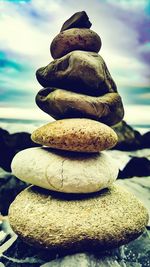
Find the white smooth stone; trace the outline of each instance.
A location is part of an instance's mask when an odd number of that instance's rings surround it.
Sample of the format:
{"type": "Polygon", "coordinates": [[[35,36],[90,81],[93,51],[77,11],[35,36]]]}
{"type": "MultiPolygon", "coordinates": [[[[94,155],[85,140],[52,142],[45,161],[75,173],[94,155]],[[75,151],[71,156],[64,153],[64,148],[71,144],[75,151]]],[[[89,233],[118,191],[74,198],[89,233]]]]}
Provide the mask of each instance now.
{"type": "Polygon", "coordinates": [[[11,165],[13,174],[21,180],[34,185],[51,190],[69,193],[86,193],[95,192],[108,187],[116,180],[118,173],[118,169],[117,165],[113,159],[109,156],[104,153],[95,153],[93,154],[58,151],[46,148],[30,148],[22,151],[16,154],[13,160],[11,165]]]}

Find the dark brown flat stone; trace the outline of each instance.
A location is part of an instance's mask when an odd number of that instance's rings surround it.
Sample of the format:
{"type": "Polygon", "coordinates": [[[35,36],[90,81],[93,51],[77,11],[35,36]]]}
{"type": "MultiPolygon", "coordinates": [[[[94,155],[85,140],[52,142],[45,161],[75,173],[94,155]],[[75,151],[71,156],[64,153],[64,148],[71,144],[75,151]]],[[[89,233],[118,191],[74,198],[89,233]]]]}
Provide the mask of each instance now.
{"type": "Polygon", "coordinates": [[[124,115],[123,104],[121,98],[118,93],[108,93],[98,97],[94,97],[86,95],[80,94],[65,90],[56,88],[52,88],[48,87],[43,89],[39,91],[36,97],[36,102],[39,107],[45,112],[57,120],[57,119],[72,118],[87,118],[96,120],[104,123],[108,125],[113,125],[121,121],[124,115]]]}
{"type": "Polygon", "coordinates": [[[117,88],[102,57],[98,54],[94,52],[77,51],[73,51],[62,57],[53,61],[45,67],[43,67],[37,70],[36,75],[38,82],[44,87],[54,87],[63,89],[83,94],[94,96],[98,96],[103,95],[107,93],[117,92],[117,88]]]}
{"type": "Polygon", "coordinates": [[[89,19],[85,11],[80,11],[82,12],[77,12],[70,17],[67,21],[65,21],[61,29],[61,32],[68,29],[73,28],[90,28],[92,24],[89,20],[89,19]]]}

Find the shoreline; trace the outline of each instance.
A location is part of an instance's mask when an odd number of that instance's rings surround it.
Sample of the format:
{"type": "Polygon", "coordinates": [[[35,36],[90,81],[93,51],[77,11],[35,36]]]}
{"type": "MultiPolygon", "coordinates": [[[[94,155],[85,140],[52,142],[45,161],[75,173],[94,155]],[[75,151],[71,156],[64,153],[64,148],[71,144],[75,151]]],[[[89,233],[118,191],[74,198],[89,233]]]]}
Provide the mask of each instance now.
{"type": "MultiPolygon", "coordinates": [[[[39,127],[44,124],[54,121],[55,120],[51,117],[49,117],[49,120],[45,120],[21,119],[4,118],[0,118],[0,128],[2,128],[10,132],[10,133],[14,133],[22,131],[25,131],[30,133],[33,131],[38,127],[39,127]]],[[[130,124],[130,125],[134,130],[138,131],[142,134],[144,134],[150,131],[150,125],[148,124],[130,124]]]]}

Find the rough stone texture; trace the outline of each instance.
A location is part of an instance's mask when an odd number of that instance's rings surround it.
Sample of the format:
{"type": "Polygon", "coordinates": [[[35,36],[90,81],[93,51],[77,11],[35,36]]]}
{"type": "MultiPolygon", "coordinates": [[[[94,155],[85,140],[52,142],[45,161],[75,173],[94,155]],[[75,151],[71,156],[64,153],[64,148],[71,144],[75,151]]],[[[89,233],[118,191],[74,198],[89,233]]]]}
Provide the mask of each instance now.
{"type": "Polygon", "coordinates": [[[44,87],[55,87],[73,91],[89,95],[95,96],[99,96],[109,92],[116,92],[117,90],[116,86],[110,74],[104,61],[101,56],[96,53],[92,52],[78,51],[74,51],[69,53],[65,56],[59,59],[53,61],[45,67],[43,67],[37,70],[36,75],[38,82],[44,87]]]}
{"type": "Polygon", "coordinates": [[[52,117],[56,119],[73,118],[88,118],[96,120],[104,123],[111,126],[121,121],[124,115],[124,110],[121,98],[118,93],[108,93],[102,96],[98,97],[87,96],[82,94],[78,94],[73,92],[56,88],[44,88],[38,92],[36,98],[36,102],[39,107],[45,112],[52,116],[52,117]]]}
{"type": "Polygon", "coordinates": [[[117,136],[115,132],[108,126],[102,123],[93,120],[87,119],[82,118],[82,119],[75,118],[73,119],[67,119],[55,121],[42,126],[34,131],[31,136],[32,140],[37,143],[53,148],[71,151],[82,152],[88,152],[90,153],[97,152],[108,149],[114,146],[117,142],[117,136]]]}
{"type": "Polygon", "coordinates": [[[61,31],[62,31],[72,28],[90,28],[92,24],[91,23],[89,20],[89,19],[85,11],[80,11],[82,12],[77,12],[70,17],[67,21],[65,21],[61,29],[61,31]]]}
{"type": "MultiPolygon", "coordinates": [[[[43,250],[30,245],[24,242],[12,232],[8,221],[6,217],[2,220],[0,226],[0,232],[6,233],[6,235],[2,242],[3,248],[1,251],[0,259],[1,267],[49,267],[85,267],[121,267],[148,267],[150,264],[150,231],[145,229],[144,233],[140,237],[126,245],[114,249],[102,251],[100,249],[96,251],[92,250],[92,249],[88,252],[72,254],[73,255],[62,255],[57,253],[51,253],[47,250],[43,250]],[[9,240],[7,239],[9,235],[9,240]]],[[[1,235],[0,237],[0,246],[1,244],[1,235]]]]}
{"type": "MultiPolygon", "coordinates": [[[[131,180],[130,178],[126,179],[117,179],[116,183],[115,184],[122,186],[128,190],[128,191],[132,193],[143,203],[149,214],[149,221],[147,225],[147,227],[150,231],[150,176],[148,177],[144,177],[138,178],[140,177],[133,177],[131,180]]],[[[150,243],[148,244],[150,245],[150,243]]],[[[150,246],[148,247],[150,248],[150,246]]],[[[150,260],[150,257],[149,258],[150,260]]]]}
{"type": "Polygon", "coordinates": [[[56,59],[61,57],[72,51],[77,50],[87,51],[96,52],[98,53],[101,47],[101,40],[98,34],[95,32],[89,29],[81,28],[72,28],[74,29],[70,29],[60,32],[53,40],[50,47],[50,51],[53,58],[56,59]]]}
{"type": "Polygon", "coordinates": [[[72,252],[83,251],[90,248],[103,249],[117,247],[130,241],[136,238],[143,232],[148,220],[148,213],[141,203],[130,193],[123,188],[118,186],[114,186],[106,190],[96,193],[85,198],[79,195],[77,199],[70,195],[66,194],[54,193],[34,187],[32,187],[20,193],[10,207],[9,214],[10,223],[15,232],[24,240],[36,246],[40,246],[49,249],[57,249],[58,253],[63,250],[74,251],[72,252]]]}
{"type": "MultiPolygon", "coordinates": [[[[9,225],[8,221],[6,217],[1,222],[1,215],[0,218],[0,247],[2,244],[0,258],[0,263],[2,263],[6,266],[13,267],[51,267],[73,267],[77,266],[88,267],[106,267],[110,266],[117,267],[148,267],[150,264],[150,229],[149,225],[142,235],[138,238],[131,242],[118,248],[101,251],[101,248],[96,251],[89,247],[90,252],[79,253],[71,255],[67,253],[66,257],[56,251],[56,253],[51,253],[47,250],[43,250],[30,245],[24,242],[17,236],[15,240],[15,235],[12,231],[9,225]],[[4,233],[6,234],[4,238],[4,233]],[[1,231],[3,232],[1,235],[1,231]]],[[[150,200],[149,196],[150,192],[150,177],[144,177],[139,179],[138,177],[135,177],[131,179],[125,179],[119,180],[118,179],[116,183],[126,188],[130,191],[135,194],[137,198],[141,200],[147,208],[150,215],[150,200]]],[[[3,202],[4,206],[6,204],[3,202]]],[[[150,220],[149,223],[150,226],[150,220]]]]}
{"type": "Polygon", "coordinates": [[[100,153],[90,154],[68,152],[62,151],[58,151],[45,148],[36,148],[32,149],[29,149],[19,152],[14,158],[12,162],[12,170],[15,176],[24,181],[38,186],[44,188],[51,190],[69,193],[84,193],[95,192],[100,190],[109,186],[116,180],[118,173],[118,168],[116,162],[109,156],[104,153],[100,153]]]}

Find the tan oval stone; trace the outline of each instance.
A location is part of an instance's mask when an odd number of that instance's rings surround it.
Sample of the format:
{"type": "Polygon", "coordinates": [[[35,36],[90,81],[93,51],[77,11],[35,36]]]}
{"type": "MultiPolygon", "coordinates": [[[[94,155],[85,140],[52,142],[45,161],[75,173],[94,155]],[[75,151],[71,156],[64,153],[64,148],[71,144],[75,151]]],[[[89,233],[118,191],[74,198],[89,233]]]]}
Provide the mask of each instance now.
{"type": "Polygon", "coordinates": [[[53,40],[50,47],[51,54],[54,59],[60,58],[61,57],[72,51],[77,50],[89,51],[98,53],[101,47],[101,40],[97,33],[89,29],[83,28],[73,28],[66,30],[59,33],[53,40]]]}
{"type": "Polygon", "coordinates": [[[63,119],[65,120],[60,120],[49,123],[39,128],[32,133],[31,137],[34,142],[53,148],[72,151],[83,152],[98,152],[113,147],[117,142],[117,136],[115,132],[108,126],[102,123],[93,120],[87,119],[63,119]]]}
{"type": "Polygon", "coordinates": [[[63,250],[67,250],[75,252],[94,249],[106,249],[120,246],[136,238],[143,232],[148,221],[148,214],[141,202],[137,200],[137,198],[120,186],[113,186],[107,190],[85,196],[79,195],[74,198],[74,195],[57,193],[44,190],[34,187],[30,187],[19,194],[11,205],[9,211],[9,217],[10,223],[14,231],[25,241],[35,246],[50,249],[57,249],[58,253],[63,250]]]}

